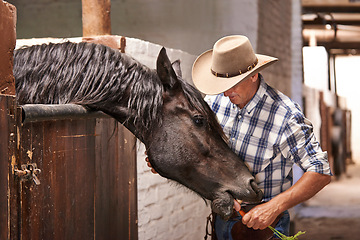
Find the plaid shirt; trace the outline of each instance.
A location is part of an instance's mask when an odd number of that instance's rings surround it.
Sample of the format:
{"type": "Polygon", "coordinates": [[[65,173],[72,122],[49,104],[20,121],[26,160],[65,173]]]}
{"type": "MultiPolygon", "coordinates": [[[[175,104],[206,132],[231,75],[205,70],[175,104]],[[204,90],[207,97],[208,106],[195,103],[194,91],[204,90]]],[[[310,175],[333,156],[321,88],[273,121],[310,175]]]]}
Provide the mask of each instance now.
{"type": "Polygon", "coordinates": [[[288,189],[292,184],[292,167],[295,162],[303,171],[311,171],[323,174],[331,175],[326,152],[323,152],[314,136],[311,122],[305,118],[299,106],[289,98],[283,94],[267,85],[259,73],[260,81],[260,86],[256,94],[246,106],[241,109],[222,94],[216,95],[206,96],[205,99],[216,115],[225,133],[229,139],[229,146],[246,164],[255,178],[257,183],[264,193],[264,200],[268,201],[280,193],[288,189]]]}

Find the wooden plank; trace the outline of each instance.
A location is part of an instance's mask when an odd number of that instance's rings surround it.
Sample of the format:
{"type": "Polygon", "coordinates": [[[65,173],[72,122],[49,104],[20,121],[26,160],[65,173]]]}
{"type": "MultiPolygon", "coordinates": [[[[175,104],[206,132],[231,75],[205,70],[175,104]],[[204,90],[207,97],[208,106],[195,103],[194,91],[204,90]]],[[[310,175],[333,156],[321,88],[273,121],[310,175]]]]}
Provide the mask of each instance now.
{"type": "Polygon", "coordinates": [[[68,186],[74,191],[75,204],[74,215],[76,223],[75,233],[76,239],[82,238],[85,239],[93,239],[94,235],[94,198],[95,164],[95,158],[94,154],[95,148],[95,119],[87,120],[73,122],[72,127],[72,133],[75,134],[73,138],[74,159],[74,173],[67,175],[74,180],[67,182],[72,184],[72,187],[68,186]]]}
{"type": "Polygon", "coordinates": [[[10,134],[13,127],[11,126],[14,122],[9,115],[9,104],[8,97],[0,94],[0,124],[1,128],[0,135],[0,195],[0,239],[9,239],[10,234],[9,217],[9,200],[8,196],[9,190],[9,182],[10,172],[9,163],[11,160],[11,153],[9,152],[10,134]]]}
{"type": "Polygon", "coordinates": [[[53,173],[53,166],[52,161],[46,158],[46,154],[44,151],[44,143],[48,141],[51,143],[52,139],[47,138],[47,134],[51,134],[52,129],[44,129],[44,123],[33,123],[25,124],[21,129],[20,164],[32,163],[36,163],[38,168],[43,172],[38,175],[40,181],[40,185],[35,185],[33,181],[23,181],[22,184],[21,218],[22,222],[21,227],[22,239],[40,239],[49,238],[53,239],[54,232],[53,205],[54,191],[52,187],[51,174],[46,173],[53,173]]]}
{"type": "Polygon", "coordinates": [[[96,128],[96,133],[97,137],[96,142],[96,207],[95,211],[96,225],[96,239],[111,239],[116,236],[120,239],[138,239],[137,230],[137,198],[136,175],[136,153],[135,149],[136,139],[126,128],[112,119],[99,119],[96,128]]]}
{"type": "Polygon", "coordinates": [[[137,212],[138,212],[137,205],[137,177],[136,144],[136,139],[130,131],[125,128],[126,127],[120,126],[122,127],[118,129],[122,132],[120,139],[124,141],[124,151],[120,156],[124,157],[120,162],[126,162],[126,167],[128,175],[126,179],[123,183],[128,181],[128,191],[129,197],[128,201],[129,206],[128,213],[129,237],[129,239],[138,239],[138,224],[137,226],[138,221],[137,212]]]}
{"type": "Polygon", "coordinates": [[[8,177],[9,179],[8,164],[9,161],[8,156],[8,143],[9,123],[8,118],[7,111],[6,97],[1,95],[0,96],[0,124],[1,128],[0,135],[0,194],[0,222],[3,224],[0,224],[0,239],[7,239],[9,234],[8,216],[9,214],[8,203],[8,198],[6,193],[8,193],[8,177]]]}
{"type": "Polygon", "coordinates": [[[37,235],[37,239],[43,239],[47,238],[52,239],[54,238],[54,230],[55,232],[54,219],[55,209],[53,204],[54,200],[54,191],[53,182],[54,164],[52,158],[47,158],[44,149],[45,143],[53,141],[54,140],[47,135],[52,134],[53,130],[52,128],[45,128],[45,122],[31,123],[32,141],[32,159],[28,159],[33,163],[36,163],[38,167],[42,172],[37,176],[40,181],[40,185],[35,185],[33,181],[26,184],[31,184],[33,192],[30,206],[31,214],[31,219],[34,223],[29,235],[29,239],[33,239],[33,235],[37,235]],[[37,209],[34,209],[35,205],[37,209]]]}
{"type": "Polygon", "coordinates": [[[61,136],[64,135],[70,135],[69,130],[67,127],[67,121],[50,121],[45,123],[44,128],[47,129],[56,128],[62,133],[60,134],[54,131],[47,137],[53,141],[44,141],[44,151],[46,154],[46,159],[49,159],[49,161],[53,162],[53,169],[54,173],[52,177],[52,187],[54,190],[54,239],[58,240],[62,239],[66,239],[66,235],[69,230],[73,227],[73,223],[72,219],[67,219],[66,210],[67,212],[67,201],[68,195],[66,189],[66,177],[68,170],[68,162],[72,162],[72,156],[71,149],[68,150],[69,144],[69,139],[61,136]],[[67,224],[72,225],[67,228],[67,224]]]}
{"type": "MultiPolygon", "coordinates": [[[[20,214],[20,218],[21,236],[24,237],[24,235],[26,240],[31,238],[26,238],[26,236],[31,236],[32,232],[31,231],[33,228],[38,234],[37,221],[31,218],[31,210],[36,213],[38,212],[38,205],[32,206],[32,199],[37,197],[33,194],[33,190],[32,183],[24,181],[25,182],[21,182],[21,188],[20,193],[21,199],[20,206],[21,210],[20,214]]],[[[23,164],[30,163],[27,156],[26,152],[30,150],[32,145],[31,132],[31,123],[30,126],[22,127],[20,133],[20,147],[19,151],[20,156],[18,164],[18,169],[23,164]]],[[[37,235],[32,237],[35,239],[38,239],[37,235]]],[[[36,157],[38,156],[33,156],[36,157]]]]}
{"type": "Polygon", "coordinates": [[[75,185],[73,183],[74,175],[77,170],[73,167],[74,163],[74,153],[72,131],[71,125],[73,121],[49,121],[51,122],[46,122],[45,129],[55,129],[47,137],[53,141],[43,145],[47,154],[46,158],[52,164],[53,172],[51,172],[51,187],[54,191],[53,203],[54,213],[54,239],[70,239],[77,238],[75,234],[77,223],[73,213],[77,203],[75,195],[76,195],[75,185]]]}
{"type": "Polygon", "coordinates": [[[137,198],[136,163],[136,151],[134,151],[136,148],[136,140],[132,133],[130,133],[127,129],[120,125],[119,126],[119,139],[120,145],[119,160],[120,164],[119,169],[119,173],[122,177],[121,182],[122,186],[121,187],[128,197],[126,200],[120,193],[117,197],[124,201],[124,205],[129,207],[128,208],[126,213],[128,217],[122,217],[123,224],[127,226],[129,230],[128,234],[129,238],[127,239],[137,239],[137,198]],[[128,171],[124,171],[125,168],[128,171]]]}
{"type": "MultiPolygon", "coordinates": [[[[111,189],[106,187],[110,185],[111,180],[109,174],[107,174],[107,170],[110,169],[110,161],[106,161],[109,157],[111,150],[108,146],[108,141],[111,139],[105,140],[109,137],[108,132],[109,126],[113,126],[111,121],[106,125],[104,119],[98,119],[96,127],[96,149],[95,153],[96,155],[96,175],[95,198],[95,217],[97,220],[95,227],[96,239],[101,239],[101,236],[108,237],[109,233],[106,229],[109,225],[111,230],[111,212],[109,208],[110,203],[108,197],[110,193],[111,189]]],[[[115,215],[116,213],[115,209],[114,211],[115,215]]],[[[114,234],[118,234],[115,231],[114,234]]]]}
{"type": "Polygon", "coordinates": [[[0,124],[1,128],[0,135],[0,208],[0,239],[18,239],[19,235],[18,200],[18,186],[16,183],[13,173],[13,167],[17,164],[16,149],[17,144],[16,137],[17,139],[16,126],[16,110],[15,97],[2,95],[0,93],[0,124]]]}

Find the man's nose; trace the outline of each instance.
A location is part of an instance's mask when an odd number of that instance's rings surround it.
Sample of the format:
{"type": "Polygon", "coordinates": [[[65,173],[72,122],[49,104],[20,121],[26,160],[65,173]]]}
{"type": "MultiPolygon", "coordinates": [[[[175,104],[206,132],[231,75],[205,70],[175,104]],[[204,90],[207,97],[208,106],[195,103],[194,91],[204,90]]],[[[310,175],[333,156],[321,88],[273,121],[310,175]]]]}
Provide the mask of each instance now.
{"type": "Polygon", "coordinates": [[[226,97],[230,96],[232,92],[230,88],[229,90],[228,90],[224,92],[224,96],[226,97]]]}

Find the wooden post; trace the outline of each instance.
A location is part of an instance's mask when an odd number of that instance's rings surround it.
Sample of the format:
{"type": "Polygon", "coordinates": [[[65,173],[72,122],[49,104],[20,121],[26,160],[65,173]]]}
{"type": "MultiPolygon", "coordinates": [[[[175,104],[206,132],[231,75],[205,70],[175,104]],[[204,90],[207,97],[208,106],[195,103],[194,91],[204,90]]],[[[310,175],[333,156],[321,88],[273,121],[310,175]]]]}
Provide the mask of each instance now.
{"type": "Polygon", "coordinates": [[[110,18],[111,0],[82,0],[82,13],[83,35],[85,37],[103,35],[111,35],[111,22],[110,18]]]}
{"type": "Polygon", "coordinates": [[[0,94],[15,95],[15,81],[13,75],[13,54],[16,42],[16,8],[12,5],[8,3],[1,0],[0,3],[0,94]]]}

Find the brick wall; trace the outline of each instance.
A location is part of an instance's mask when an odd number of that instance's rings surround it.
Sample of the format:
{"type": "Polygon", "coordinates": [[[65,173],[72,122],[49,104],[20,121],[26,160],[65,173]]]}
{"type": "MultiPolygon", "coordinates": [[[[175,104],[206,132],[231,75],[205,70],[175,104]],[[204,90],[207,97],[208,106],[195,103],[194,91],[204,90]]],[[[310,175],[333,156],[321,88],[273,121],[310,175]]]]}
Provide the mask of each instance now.
{"type": "MultiPolygon", "coordinates": [[[[258,13],[259,17],[258,24],[257,52],[263,54],[273,56],[279,58],[278,62],[261,72],[264,76],[267,83],[284,93],[302,106],[302,82],[303,77],[302,72],[302,33],[301,10],[301,0],[276,0],[272,1],[264,0],[258,0],[258,13]]],[[[294,179],[295,183],[303,173],[301,169],[296,165],[294,165],[294,179]]],[[[320,124],[317,128],[320,129],[320,124]]]]}
{"type": "Polygon", "coordinates": [[[302,96],[303,88],[302,90],[303,80],[303,73],[302,52],[302,48],[303,44],[302,39],[302,24],[301,13],[302,11],[301,0],[292,0],[292,10],[291,41],[291,93],[290,97],[302,106],[302,96]]]}
{"type": "Polygon", "coordinates": [[[137,157],[138,173],[138,213],[139,239],[155,239],[159,240],[164,239],[203,239],[205,232],[206,217],[210,214],[210,207],[207,207],[202,199],[189,190],[177,184],[152,173],[145,163],[144,146],[140,144],[137,157]]]}
{"type": "Polygon", "coordinates": [[[291,15],[292,11],[291,6],[292,1],[284,0],[269,1],[267,0],[258,0],[259,8],[258,7],[259,15],[258,30],[257,52],[263,54],[273,56],[279,58],[279,61],[262,72],[267,82],[287,95],[291,96],[291,28],[292,20],[291,15]]]}

